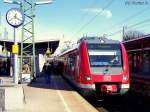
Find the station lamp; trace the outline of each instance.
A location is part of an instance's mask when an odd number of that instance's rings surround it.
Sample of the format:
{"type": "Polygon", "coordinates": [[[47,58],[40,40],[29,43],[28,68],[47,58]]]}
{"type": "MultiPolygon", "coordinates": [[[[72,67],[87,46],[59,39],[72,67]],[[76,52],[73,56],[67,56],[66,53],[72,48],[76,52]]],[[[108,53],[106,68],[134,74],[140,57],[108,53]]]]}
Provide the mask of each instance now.
{"type": "Polygon", "coordinates": [[[47,48],[46,54],[49,58],[51,54],[51,52],[50,48],[47,48]]]}
{"type": "MultiPolygon", "coordinates": [[[[50,0],[45,0],[47,1],[41,1],[35,2],[35,5],[41,5],[46,4],[50,4],[54,1],[50,0]]],[[[15,4],[21,5],[21,2],[17,0],[4,0],[4,3],[15,4]]]]}
{"type": "Polygon", "coordinates": [[[4,0],[4,3],[12,4],[16,4],[20,5],[22,3],[20,1],[12,0],[4,0]]]}
{"type": "Polygon", "coordinates": [[[7,52],[8,52],[6,48],[4,47],[2,51],[4,53],[2,54],[7,54],[7,52]]]}
{"type": "Polygon", "coordinates": [[[40,1],[35,3],[35,5],[39,5],[46,4],[50,4],[54,1],[50,0],[47,0],[49,1],[40,1]]]}

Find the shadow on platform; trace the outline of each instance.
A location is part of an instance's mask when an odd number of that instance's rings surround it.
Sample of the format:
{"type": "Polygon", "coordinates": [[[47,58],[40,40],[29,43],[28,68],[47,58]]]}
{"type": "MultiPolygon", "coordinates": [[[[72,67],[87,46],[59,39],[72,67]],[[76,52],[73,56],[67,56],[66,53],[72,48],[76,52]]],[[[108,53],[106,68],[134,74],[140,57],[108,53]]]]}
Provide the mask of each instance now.
{"type": "Polygon", "coordinates": [[[61,75],[57,74],[53,74],[50,76],[50,80],[47,84],[46,81],[45,77],[42,73],[42,75],[40,75],[33,81],[29,84],[28,85],[28,86],[37,88],[52,89],[57,90],[61,90],[74,91],[72,87],[68,85],[64,79],[63,79],[61,75]]]}

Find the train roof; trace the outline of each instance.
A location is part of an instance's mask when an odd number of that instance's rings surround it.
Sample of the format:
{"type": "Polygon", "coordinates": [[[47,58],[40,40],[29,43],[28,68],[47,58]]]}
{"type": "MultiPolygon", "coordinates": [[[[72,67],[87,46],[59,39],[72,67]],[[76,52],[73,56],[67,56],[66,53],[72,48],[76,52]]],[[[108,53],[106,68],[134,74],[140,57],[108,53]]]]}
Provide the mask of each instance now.
{"type": "Polygon", "coordinates": [[[61,56],[65,54],[65,53],[69,53],[69,52],[74,50],[78,48],[79,44],[76,45],[71,48],[70,48],[63,52],[58,55],[61,56]]]}
{"type": "Polygon", "coordinates": [[[82,37],[82,38],[78,40],[77,45],[76,45],[71,48],[70,48],[63,52],[58,55],[61,56],[65,54],[70,52],[71,51],[72,51],[78,48],[78,47],[83,40],[87,42],[85,43],[98,43],[98,44],[102,43],[106,44],[104,43],[108,44],[107,43],[113,44],[117,44],[118,43],[119,45],[120,42],[116,40],[109,39],[105,37],[82,37]]]}
{"type": "Polygon", "coordinates": [[[82,42],[83,40],[87,42],[85,43],[107,43],[105,44],[109,43],[113,43],[111,44],[115,43],[113,44],[117,43],[121,43],[119,41],[110,39],[105,37],[82,37],[82,38],[78,40],[78,43],[82,42]]]}

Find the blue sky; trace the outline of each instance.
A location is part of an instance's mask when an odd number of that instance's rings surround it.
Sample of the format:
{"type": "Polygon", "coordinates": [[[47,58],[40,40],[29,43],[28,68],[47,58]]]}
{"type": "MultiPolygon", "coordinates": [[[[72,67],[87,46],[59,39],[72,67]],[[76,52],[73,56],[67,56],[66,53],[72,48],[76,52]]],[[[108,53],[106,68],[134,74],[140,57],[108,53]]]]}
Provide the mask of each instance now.
{"type": "MultiPolygon", "coordinates": [[[[36,40],[42,40],[60,38],[63,36],[69,40],[73,40],[81,37],[84,35],[94,36],[109,35],[116,31],[121,30],[123,25],[128,26],[130,26],[137,23],[142,21],[148,18],[150,18],[150,1],[148,0],[114,0],[111,5],[104,10],[103,9],[103,13],[102,10],[109,2],[113,1],[111,0],[53,0],[55,1],[51,4],[47,5],[39,6],[36,7],[35,30],[35,36],[36,40]],[[101,11],[102,12],[87,25],[86,25],[94,16],[100,12],[101,11]],[[146,4],[135,4],[132,2],[138,2],[136,1],[141,1],[146,4]],[[120,22],[127,18],[129,19],[124,22],[121,25],[120,22]],[[138,15],[135,17],[130,18],[134,14],[138,15]],[[141,13],[137,14],[136,13],[140,12],[141,13]],[[81,27],[86,26],[83,28],[81,27]]],[[[11,37],[12,31],[11,33],[12,28],[8,26],[6,22],[5,21],[5,13],[12,7],[17,7],[17,5],[4,4],[2,0],[0,2],[0,10],[2,17],[2,26],[0,30],[2,31],[4,27],[7,27],[9,34],[9,38],[12,38],[11,37]]],[[[135,29],[146,33],[150,33],[148,23],[150,26],[150,21],[148,21],[138,26],[137,25],[135,29]]],[[[118,34],[110,36],[109,38],[115,39],[117,40],[121,40],[122,33],[118,33],[118,34]]]]}

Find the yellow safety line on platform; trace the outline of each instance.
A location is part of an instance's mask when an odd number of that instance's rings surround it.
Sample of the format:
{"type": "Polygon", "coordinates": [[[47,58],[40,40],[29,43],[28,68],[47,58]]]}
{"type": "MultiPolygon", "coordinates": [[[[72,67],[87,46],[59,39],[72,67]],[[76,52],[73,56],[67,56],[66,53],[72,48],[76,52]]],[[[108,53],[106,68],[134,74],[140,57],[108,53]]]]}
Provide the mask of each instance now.
{"type": "MultiPolygon", "coordinates": [[[[58,87],[56,83],[54,81],[54,86],[55,86],[57,90],[56,90],[60,98],[64,105],[67,112],[71,112],[71,111],[68,106],[68,105],[65,100],[63,96],[60,91],[59,89],[58,91],[58,87]]],[[[53,78],[53,77],[52,76],[52,78],[53,78]]]]}

